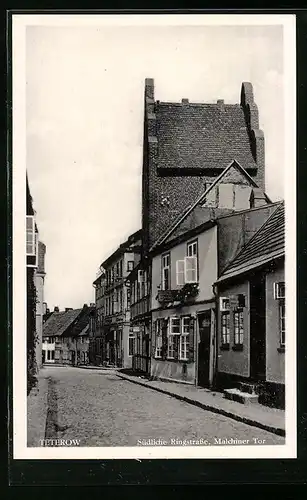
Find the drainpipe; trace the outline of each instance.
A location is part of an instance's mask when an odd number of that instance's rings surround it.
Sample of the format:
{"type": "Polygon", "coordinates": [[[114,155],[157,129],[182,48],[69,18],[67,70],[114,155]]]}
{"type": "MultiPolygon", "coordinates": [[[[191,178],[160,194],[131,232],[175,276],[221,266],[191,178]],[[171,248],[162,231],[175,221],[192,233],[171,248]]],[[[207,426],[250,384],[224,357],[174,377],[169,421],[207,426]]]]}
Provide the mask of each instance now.
{"type": "Polygon", "coordinates": [[[213,369],[212,386],[214,388],[216,384],[217,371],[218,367],[218,313],[218,287],[216,283],[215,282],[212,286],[213,293],[215,298],[215,302],[216,306],[214,310],[215,320],[215,333],[214,338],[215,342],[214,351],[214,365],[213,369]]]}

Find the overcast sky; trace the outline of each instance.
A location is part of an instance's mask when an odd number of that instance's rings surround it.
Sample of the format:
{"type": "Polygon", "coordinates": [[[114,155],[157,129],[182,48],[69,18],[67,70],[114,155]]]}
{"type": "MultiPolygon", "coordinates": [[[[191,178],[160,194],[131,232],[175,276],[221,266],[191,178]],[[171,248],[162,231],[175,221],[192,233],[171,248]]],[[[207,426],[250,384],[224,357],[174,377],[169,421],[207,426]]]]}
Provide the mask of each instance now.
{"type": "Polygon", "coordinates": [[[50,307],[79,307],[94,300],[92,284],[100,263],[130,234],[141,227],[141,181],[144,79],[148,77],[155,79],[155,98],[164,101],[180,101],[183,97],[195,102],[214,102],[218,99],[224,99],[226,103],[240,103],[240,90],[242,81],[249,81],[253,83],[255,100],[259,109],[260,126],[265,134],[266,156],[266,192],[274,201],[283,197],[284,141],[283,76],[282,26],[217,27],[213,26],[139,27],[66,27],[28,26],[26,41],[27,95],[27,165],[30,187],[34,201],[41,238],[47,246],[46,263],[45,299],[50,307]]]}

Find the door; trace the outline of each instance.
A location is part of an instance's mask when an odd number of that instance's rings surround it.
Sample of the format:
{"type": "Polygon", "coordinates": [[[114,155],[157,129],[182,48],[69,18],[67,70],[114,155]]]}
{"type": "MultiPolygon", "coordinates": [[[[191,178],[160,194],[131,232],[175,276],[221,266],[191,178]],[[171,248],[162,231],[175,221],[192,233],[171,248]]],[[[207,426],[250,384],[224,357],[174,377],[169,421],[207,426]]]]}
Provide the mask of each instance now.
{"type": "Polygon", "coordinates": [[[75,352],[73,349],[71,352],[71,359],[72,365],[75,365],[75,352]]]}
{"type": "Polygon", "coordinates": [[[198,350],[198,385],[205,387],[209,387],[210,361],[210,349],[211,327],[211,309],[197,316],[198,318],[199,337],[198,350]]]}
{"type": "Polygon", "coordinates": [[[250,281],[250,378],[255,381],[261,380],[265,380],[266,376],[266,324],[265,305],[266,301],[265,288],[265,276],[257,276],[250,281]]]}

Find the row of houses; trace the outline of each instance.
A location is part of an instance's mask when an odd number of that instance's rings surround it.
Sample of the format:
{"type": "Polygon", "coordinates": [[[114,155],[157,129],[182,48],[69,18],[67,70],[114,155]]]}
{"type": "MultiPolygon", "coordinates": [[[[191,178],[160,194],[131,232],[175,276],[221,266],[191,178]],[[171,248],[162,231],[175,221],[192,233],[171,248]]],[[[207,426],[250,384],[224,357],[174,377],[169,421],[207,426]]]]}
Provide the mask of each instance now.
{"type": "Polygon", "coordinates": [[[61,312],[57,306],[52,313],[49,313],[43,327],[43,334],[42,351],[44,364],[51,364],[70,365],[74,366],[81,365],[87,365],[89,362],[89,337],[94,334],[95,322],[95,304],[84,304],[83,308],[76,309],[68,308],[61,312]]]}
{"type": "Polygon", "coordinates": [[[243,401],[255,399],[262,403],[284,407],[285,344],[284,203],[271,201],[265,191],[264,134],[259,128],[259,117],[251,83],[242,83],[239,104],[225,104],[223,99],[211,104],[191,103],[186,98],[180,103],[155,101],[153,79],[145,79],[142,190],[142,227],[126,239],[100,266],[100,273],[95,280],[96,325],[89,337],[89,359],[92,364],[106,364],[126,368],[158,378],[225,390],[226,397],[243,401]]]}

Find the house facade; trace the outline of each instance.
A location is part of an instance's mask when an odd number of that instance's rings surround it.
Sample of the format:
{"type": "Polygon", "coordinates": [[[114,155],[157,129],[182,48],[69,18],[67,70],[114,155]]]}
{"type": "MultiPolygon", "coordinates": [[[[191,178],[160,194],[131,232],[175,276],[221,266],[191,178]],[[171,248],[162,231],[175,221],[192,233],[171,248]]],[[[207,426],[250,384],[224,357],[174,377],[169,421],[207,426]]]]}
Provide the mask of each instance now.
{"type": "Polygon", "coordinates": [[[105,312],[104,308],[105,304],[104,296],[105,294],[105,285],[106,277],[104,272],[100,269],[97,277],[93,284],[95,291],[95,296],[96,318],[95,324],[94,328],[90,329],[89,344],[89,363],[95,365],[99,366],[103,365],[105,348],[104,343],[104,336],[103,331],[105,312]]]}
{"type": "Polygon", "coordinates": [[[211,284],[217,280],[217,228],[215,222],[210,221],[200,230],[187,232],[180,238],[165,246],[152,259],[152,349],[151,372],[152,377],[178,380],[193,384],[200,384],[208,387],[212,384],[214,359],[215,311],[215,298],[211,284]],[[204,365],[208,368],[205,374],[204,365]],[[207,348],[202,348],[205,342],[207,348]]]}
{"type": "Polygon", "coordinates": [[[138,265],[132,270],[127,279],[127,285],[130,291],[130,319],[129,342],[129,356],[132,356],[132,370],[150,375],[151,351],[151,330],[152,326],[151,313],[151,265],[149,260],[141,259],[138,265]]]}
{"type": "Polygon", "coordinates": [[[28,379],[28,390],[33,384],[37,371],[41,368],[42,362],[42,334],[44,305],[44,290],[45,268],[45,259],[46,247],[39,239],[39,235],[32,198],[29,186],[28,177],[26,177],[26,267],[27,289],[27,335],[28,379]]]}
{"type": "Polygon", "coordinates": [[[276,210],[278,204],[272,204],[225,214],[200,224],[201,211],[197,210],[191,220],[190,229],[183,223],[181,235],[178,227],[175,235],[155,249],[152,258],[152,293],[151,297],[152,329],[152,344],[151,376],[157,378],[173,379],[207,387],[215,386],[216,372],[219,353],[217,347],[217,327],[218,295],[214,285],[218,280],[222,272],[276,210]]]}
{"type": "Polygon", "coordinates": [[[44,324],[43,329],[43,355],[44,363],[51,363],[69,365],[89,364],[89,339],[95,323],[95,305],[91,303],[89,307],[86,303],[81,309],[66,308],[65,311],[54,311],[53,313],[44,324]]]}
{"type": "Polygon", "coordinates": [[[286,342],[285,319],[284,230],[284,205],[279,204],[272,214],[226,268],[215,284],[218,299],[217,332],[218,342],[217,385],[225,390],[226,396],[232,399],[240,397],[240,392],[249,392],[250,396],[266,404],[283,408],[285,399],[285,346],[286,342]]]}
{"type": "MultiPolygon", "coordinates": [[[[179,246],[164,256],[164,246],[186,233],[188,239],[192,230],[205,223],[214,220],[221,215],[271,203],[265,193],[264,136],[259,127],[258,109],[254,100],[252,84],[244,82],[241,88],[240,103],[230,105],[219,99],[216,104],[190,103],[187,98],[178,103],[155,100],[154,80],[149,78],[145,80],[142,192],[142,262],[137,274],[132,275],[133,321],[135,330],[131,329],[131,345],[136,345],[135,360],[136,368],[148,371],[147,353],[149,348],[152,355],[150,372],[152,376],[162,376],[183,379],[191,383],[204,378],[204,374],[198,372],[198,360],[195,351],[197,342],[190,337],[189,355],[186,354],[188,343],[188,318],[191,313],[190,329],[196,336],[197,322],[204,325],[200,327],[201,335],[212,338],[214,327],[214,298],[207,281],[199,285],[199,297],[180,310],[170,307],[174,301],[165,299],[170,292],[163,289],[162,273],[172,272],[171,291],[183,286],[176,283],[175,270],[176,262],[181,260],[179,275],[184,276],[183,265],[189,266],[195,256],[185,253],[195,251],[194,247],[179,246]],[[139,275],[151,277],[147,285],[148,295],[140,297],[139,275]],[[156,337],[158,344],[167,337],[175,346],[167,348],[165,339],[161,348],[156,346],[156,337]],[[182,357],[182,367],[178,367],[173,360],[182,357]],[[179,331],[183,332],[179,352],[179,331]],[[183,318],[178,326],[177,314],[183,318]],[[159,285],[159,300],[156,298],[159,285]],[[169,326],[175,322],[177,327],[169,326]],[[163,320],[167,321],[162,329],[163,320]]],[[[214,358],[211,346],[202,356],[210,357],[210,369],[206,376],[206,384],[212,383],[214,358]]],[[[218,261],[215,248],[214,265],[209,274],[213,281],[218,277],[218,261]]],[[[198,261],[197,273],[201,272],[202,259],[198,261]]],[[[201,245],[196,251],[206,253],[201,240],[201,245]]]]}
{"type": "Polygon", "coordinates": [[[130,288],[127,284],[126,279],[128,275],[138,263],[140,259],[141,249],[141,231],[137,231],[128,237],[129,238],[116,249],[101,265],[105,277],[103,287],[100,296],[96,294],[96,300],[102,299],[103,304],[101,317],[103,334],[102,341],[102,353],[103,363],[114,366],[128,368],[132,366],[132,355],[129,349],[130,317],[130,288]]]}

